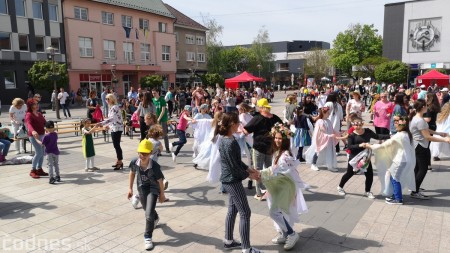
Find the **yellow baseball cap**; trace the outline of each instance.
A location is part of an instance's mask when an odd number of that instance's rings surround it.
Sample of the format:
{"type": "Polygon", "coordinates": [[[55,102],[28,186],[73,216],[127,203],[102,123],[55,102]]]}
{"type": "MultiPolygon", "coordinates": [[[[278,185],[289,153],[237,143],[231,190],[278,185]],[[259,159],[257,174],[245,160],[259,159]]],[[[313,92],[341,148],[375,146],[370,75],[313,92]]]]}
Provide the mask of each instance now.
{"type": "Polygon", "coordinates": [[[258,100],[257,105],[259,107],[271,108],[271,106],[269,104],[267,99],[266,98],[262,98],[258,100]]]}
{"type": "Polygon", "coordinates": [[[137,152],[142,153],[151,153],[153,149],[153,145],[152,142],[146,139],[145,139],[140,142],[138,147],[137,152]]]}

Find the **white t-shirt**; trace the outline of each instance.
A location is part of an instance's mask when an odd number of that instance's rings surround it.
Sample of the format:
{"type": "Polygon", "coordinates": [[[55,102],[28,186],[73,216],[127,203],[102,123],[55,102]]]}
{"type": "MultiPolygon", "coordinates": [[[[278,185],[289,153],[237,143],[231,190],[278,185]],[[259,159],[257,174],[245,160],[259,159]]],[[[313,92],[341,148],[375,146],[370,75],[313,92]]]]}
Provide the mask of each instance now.
{"type": "Polygon", "coordinates": [[[66,99],[69,97],[68,93],[64,91],[65,92],[60,92],[58,95],[58,99],[60,100],[60,104],[65,104],[66,99]]]}
{"type": "Polygon", "coordinates": [[[255,90],[257,93],[258,97],[262,98],[263,94],[263,90],[259,87],[258,86],[255,90]]]}
{"type": "Polygon", "coordinates": [[[27,109],[27,105],[25,104],[20,108],[22,109],[17,109],[16,107],[12,106],[10,107],[9,112],[10,113],[14,114],[15,119],[20,123],[22,123],[22,120],[24,120],[26,113],[27,109]]]}

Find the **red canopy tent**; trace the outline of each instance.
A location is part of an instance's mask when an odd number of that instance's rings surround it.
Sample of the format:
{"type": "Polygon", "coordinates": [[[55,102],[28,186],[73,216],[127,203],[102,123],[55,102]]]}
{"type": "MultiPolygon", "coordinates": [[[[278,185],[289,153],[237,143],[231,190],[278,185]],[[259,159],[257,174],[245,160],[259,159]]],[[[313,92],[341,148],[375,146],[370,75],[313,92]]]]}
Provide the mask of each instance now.
{"type": "Polygon", "coordinates": [[[443,86],[447,87],[449,84],[449,75],[446,75],[439,72],[433,69],[433,70],[430,71],[422,75],[417,77],[417,86],[424,84],[428,87],[429,86],[435,83],[439,85],[437,86],[443,86]]]}
{"type": "Polygon", "coordinates": [[[225,87],[228,88],[236,89],[239,88],[239,83],[242,82],[250,82],[254,81],[259,82],[264,82],[265,80],[264,78],[256,77],[245,71],[243,73],[237,76],[225,80],[225,87]]]}

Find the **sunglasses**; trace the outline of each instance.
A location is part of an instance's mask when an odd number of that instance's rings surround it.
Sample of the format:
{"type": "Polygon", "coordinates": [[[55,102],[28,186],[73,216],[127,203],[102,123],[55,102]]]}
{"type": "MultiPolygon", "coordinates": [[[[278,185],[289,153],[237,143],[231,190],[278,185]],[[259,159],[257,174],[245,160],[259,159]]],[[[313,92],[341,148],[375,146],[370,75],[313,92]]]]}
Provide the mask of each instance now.
{"type": "Polygon", "coordinates": [[[352,125],[355,126],[360,126],[364,125],[364,122],[358,121],[354,122],[352,122],[352,125]]]}

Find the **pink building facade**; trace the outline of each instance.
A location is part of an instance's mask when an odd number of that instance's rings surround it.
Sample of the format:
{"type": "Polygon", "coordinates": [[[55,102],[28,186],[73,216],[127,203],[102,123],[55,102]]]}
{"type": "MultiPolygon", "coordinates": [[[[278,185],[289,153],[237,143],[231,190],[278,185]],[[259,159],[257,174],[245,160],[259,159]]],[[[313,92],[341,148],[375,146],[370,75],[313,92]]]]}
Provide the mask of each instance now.
{"type": "Polygon", "coordinates": [[[149,0],[155,6],[154,2],[161,3],[162,7],[158,4],[155,10],[151,10],[146,6],[135,6],[125,7],[102,3],[102,1],[66,0],[63,4],[65,35],[70,90],[76,90],[80,89],[90,90],[94,89],[100,92],[106,87],[114,89],[119,96],[124,96],[131,86],[138,88],[140,77],[156,74],[160,75],[169,83],[175,83],[176,63],[176,41],[174,33],[174,17],[164,6],[161,1],[149,0]]]}

